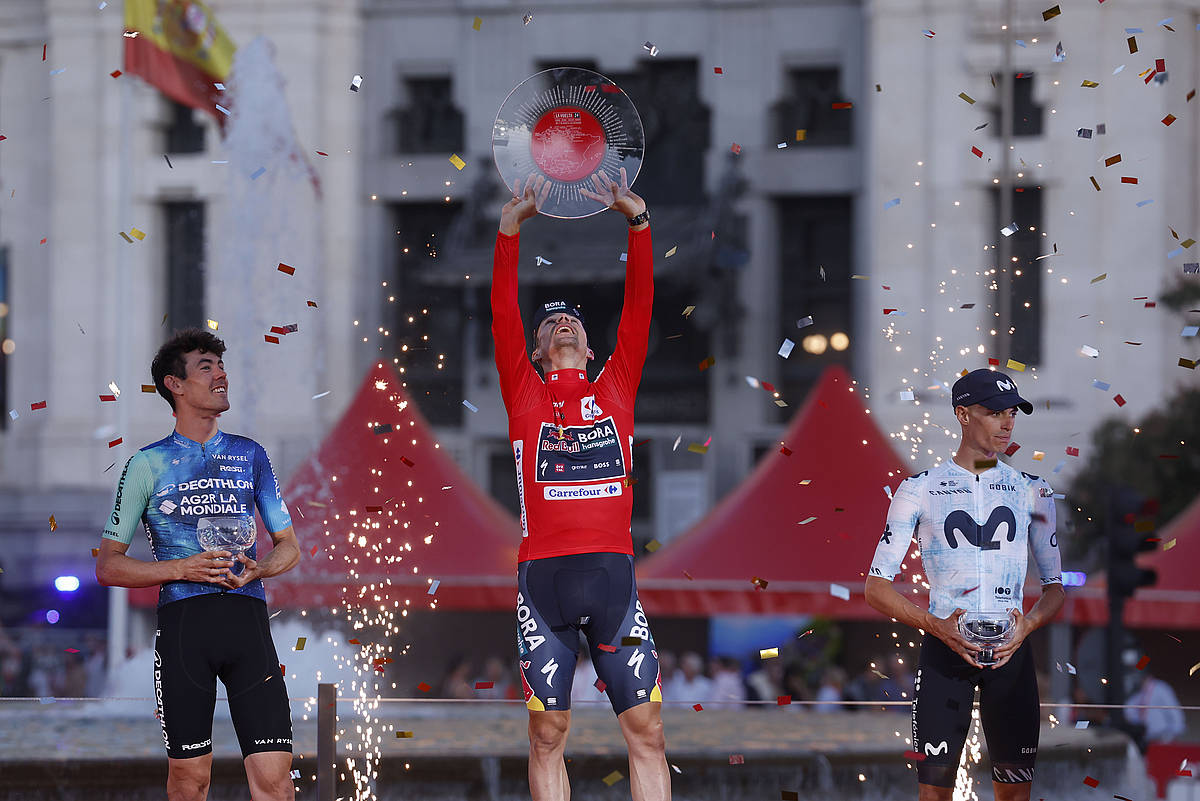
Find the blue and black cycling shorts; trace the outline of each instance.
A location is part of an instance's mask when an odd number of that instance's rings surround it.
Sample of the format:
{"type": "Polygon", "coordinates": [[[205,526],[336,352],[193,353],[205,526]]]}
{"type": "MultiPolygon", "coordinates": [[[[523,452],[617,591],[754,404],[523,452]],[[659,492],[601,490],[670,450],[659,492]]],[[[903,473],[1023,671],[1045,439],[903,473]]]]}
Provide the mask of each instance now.
{"type": "Polygon", "coordinates": [[[588,553],[545,558],[521,562],[518,567],[517,636],[521,673],[527,707],[534,711],[569,710],[579,644],[579,631],[585,635],[598,679],[597,687],[606,693],[617,715],[638,704],[662,701],[658,656],[646,617],[637,596],[632,556],[618,553],[588,553]]]}
{"type": "Polygon", "coordinates": [[[969,731],[976,686],[979,690],[980,719],[992,768],[993,781],[999,783],[1019,783],[1032,781],[1039,740],[1040,714],[1037,680],[1029,642],[1022,643],[1010,660],[999,668],[975,668],[936,637],[927,633],[922,644],[913,705],[913,748],[923,758],[918,764],[918,783],[941,787],[954,787],[960,756],[969,731]]]}
{"type": "Polygon", "coordinates": [[[218,679],[223,683],[243,757],[257,752],[292,751],[292,729],[288,695],[270,631],[266,604],[260,599],[236,593],[210,593],[167,603],[158,609],[154,675],[157,706],[168,756],[174,760],[198,757],[212,752],[212,731],[218,679]]]}

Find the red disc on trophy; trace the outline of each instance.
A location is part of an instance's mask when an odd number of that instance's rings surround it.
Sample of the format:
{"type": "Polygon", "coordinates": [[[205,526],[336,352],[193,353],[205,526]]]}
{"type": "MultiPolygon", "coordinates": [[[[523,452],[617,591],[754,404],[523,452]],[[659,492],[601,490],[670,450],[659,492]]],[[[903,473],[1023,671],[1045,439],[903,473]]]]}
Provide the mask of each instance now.
{"type": "Polygon", "coordinates": [[[604,206],[579,194],[579,188],[592,189],[591,176],[600,169],[615,177],[624,166],[631,186],[639,170],[644,150],[644,136],[640,118],[630,99],[616,84],[598,73],[578,68],[556,68],[537,73],[516,86],[502,105],[493,128],[493,156],[502,178],[510,189],[531,175],[544,175],[553,186],[541,212],[553,217],[578,218],[604,211],[604,206]]]}

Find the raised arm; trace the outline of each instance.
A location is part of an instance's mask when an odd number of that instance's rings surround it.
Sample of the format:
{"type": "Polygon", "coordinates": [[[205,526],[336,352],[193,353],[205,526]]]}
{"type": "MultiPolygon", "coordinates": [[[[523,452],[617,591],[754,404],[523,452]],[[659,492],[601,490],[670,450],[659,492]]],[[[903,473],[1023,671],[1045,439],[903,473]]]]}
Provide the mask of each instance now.
{"type": "Polygon", "coordinates": [[[492,325],[496,361],[503,399],[510,413],[514,412],[521,383],[536,377],[526,351],[527,345],[518,302],[519,229],[522,222],[536,215],[548,195],[551,185],[544,177],[529,177],[522,192],[520,181],[514,188],[514,197],[503,207],[494,253],[491,295],[492,325]]]}
{"type": "Polygon", "coordinates": [[[621,167],[619,184],[602,171],[593,174],[593,184],[596,191],[580,190],[584,196],[601,203],[631,219],[639,219],[638,223],[629,227],[623,305],[613,355],[605,367],[604,375],[609,376],[622,388],[632,404],[641,375],[646,357],[653,304],[653,256],[651,238],[645,201],[629,189],[626,169],[621,167]]]}

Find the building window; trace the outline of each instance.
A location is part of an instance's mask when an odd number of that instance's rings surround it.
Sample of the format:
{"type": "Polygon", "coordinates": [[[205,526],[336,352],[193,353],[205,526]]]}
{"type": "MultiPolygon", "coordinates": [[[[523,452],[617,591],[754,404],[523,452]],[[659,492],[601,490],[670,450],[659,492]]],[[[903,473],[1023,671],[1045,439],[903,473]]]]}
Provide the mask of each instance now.
{"type": "MultiPolygon", "coordinates": [[[[1043,124],[1043,107],[1034,103],[1034,75],[1029,73],[1015,73],[1013,81],[1013,115],[1012,136],[1017,137],[1038,136],[1042,134],[1043,124]]],[[[992,130],[999,134],[1001,130],[1001,111],[999,101],[991,108],[993,119],[992,130]]],[[[1001,75],[992,75],[998,94],[1002,91],[1001,75]]]]}
{"type": "Polygon", "coordinates": [[[391,114],[395,127],[395,152],[401,154],[461,152],[464,145],[463,113],[453,105],[451,77],[425,77],[409,76],[402,79],[405,105],[394,109],[391,114]]]}
{"type": "Polygon", "coordinates": [[[796,343],[790,356],[781,363],[777,388],[790,407],[781,408],[778,418],[781,422],[789,419],[826,367],[832,364],[851,365],[854,348],[855,321],[852,280],[853,252],[853,203],[848,195],[779,199],[776,204],[780,242],[779,322],[785,336],[796,343]],[[812,317],[812,323],[798,329],[798,321],[812,317]]]}
{"type": "MultiPolygon", "coordinates": [[[[1042,361],[1042,277],[1043,263],[1036,260],[1044,247],[1043,224],[1043,203],[1041,187],[1014,187],[1012,220],[1001,222],[999,216],[999,191],[993,191],[994,221],[993,230],[997,231],[1015,222],[1018,230],[1009,238],[1011,251],[1010,269],[1007,282],[1009,291],[1009,317],[1007,321],[997,318],[997,336],[1009,335],[1009,353],[1013,359],[1029,365],[1039,365],[1042,361]]],[[[1002,291],[1004,284],[1002,280],[997,282],[1002,291]]]]}
{"type": "Polygon", "coordinates": [[[0,246],[0,430],[6,429],[10,422],[7,390],[8,362],[14,348],[10,327],[11,311],[8,283],[8,258],[9,252],[7,246],[0,246]]]}
{"type": "Polygon", "coordinates": [[[204,322],[205,280],[205,206],[203,202],[185,201],[163,203],[166,235],[167,309],[169,326],[174,329],[203,326],[204,322]]]}
{"type": "Polygon", "coordinates": [[[385,309],[383,324],[393,351],[387,355],[398,358],[410,395],[416,402],[425,418],[435,425],[461,425],[463,412],[464,348],[465,301],[461,273],[440,257],[462,208],[460,204],[432,203],[397,203],[391,205],[394,265],[387,283],[390,290],[384,297],[385,309]]]}
{"type": "Polygon", "coordinates": [[[205,127],[196,121],[196,110],[190,107],[168,99],[169,108],[169,117],[165,132],[166,153],[176,154],[201,153],[205,148],[205,127]]]}
{"type": "Polygon", "coordinates": [[[852,144],[852,108],[834,108],[846,100],[841,85],[841,73],[839,67],[809,67],[788,70],[785,80],[785,96],[771,107],[773,121],[769,128],[774,134],[772,145],[782,141],[794,143],[800,130],[804,141],[811,145],[839,146],[852,144]]]}

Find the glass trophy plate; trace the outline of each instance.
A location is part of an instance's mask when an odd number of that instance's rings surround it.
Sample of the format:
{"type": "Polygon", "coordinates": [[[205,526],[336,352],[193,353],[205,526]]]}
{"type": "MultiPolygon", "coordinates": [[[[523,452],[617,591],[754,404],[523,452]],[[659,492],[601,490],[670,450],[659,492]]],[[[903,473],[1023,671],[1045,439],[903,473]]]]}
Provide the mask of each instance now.
{"type": "Polygon", "coordinates": [[[998,611],[968,612],[959,617],[959,632],[968,640],[981,647],[975,658],[980,665],[988,666],[996,663],[995,651],[1011,639],[1014,620],[1007,610],[998,611]]]}
{"type": "Polygon", "coordinates": [[[645,144],[641,118],[629,97],[613,81],[598,73],[580,68],[566,67],[544,70],[524,80],[507,96],[495,119],[492,140],[494,161],[508,190],[531,175],[545,175],[552,187],[540,213],[559,218],[583,218],[603,211],[606,207],[579,194],[580,187],[595,191],[590,177],[600,169],[617,181],[620,168],[624,167],[631,187],[641,167],[645,144]]]}
{"type": "MultiPolygon", "coordinates": [[[[196,530],[198,542],[204,551],[224,550],[229,552],[234,556],[249,549],[254,545],[256,538],[255,524],[253,517],[203,517],[198,520],[196,530]]],[[[234,559],[234,564],[230,571],[238,575],[244,565],[234,559]]]]}

